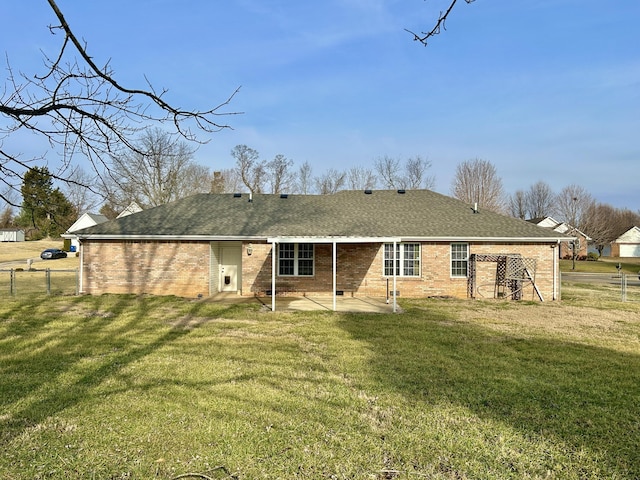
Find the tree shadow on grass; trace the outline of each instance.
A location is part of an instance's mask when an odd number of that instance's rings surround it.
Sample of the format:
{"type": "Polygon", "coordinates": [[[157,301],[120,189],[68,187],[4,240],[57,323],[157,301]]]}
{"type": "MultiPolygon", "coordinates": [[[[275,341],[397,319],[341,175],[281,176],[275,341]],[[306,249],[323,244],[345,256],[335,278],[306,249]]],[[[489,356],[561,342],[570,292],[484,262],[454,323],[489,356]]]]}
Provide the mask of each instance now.
{"type": "MultiPolygon", "coordinates": [[[[36,427],[65,409],[75,406],[91,395],[91,390],[130,365],[170,343],[178,340],[193,331],[179,321],[172,324],[160,321],[148,321],[147,317],[156,313],[167,301],[159,297],[136,297],[128,295],[79,297],[71,301],[57,302],[45,297],[32,298],[17,302],[8,309],[0,313],[0,336],[3,340],[0,347],[0,449],[28,429],[36,427]]],[[[186,303],[187,317],[196,316],[205,304],[198,302],[186,303]]],[[[233,305],[220,309],[220,314],[233,310],[233,305]]]]}
{"type": "Polygon", "coordinates": [[[425,406],[446,402],[468,409],[479,417],[503,423],[522,433],[527,438],[543,438],[562,443],[573,451],[593,451],[607,467],[605,471],[613,472],[624,478],[640,478],[640,356],[590,345],[540,338],[527,338],[492,331],[477,325],[456,321],[455,316],[427,310],[409,309],[400,317],[345,318],[340,325],[354,338],[370,344],[373,355],[370,366],[375,381],[415,402],[423,402],[425,406]]]}

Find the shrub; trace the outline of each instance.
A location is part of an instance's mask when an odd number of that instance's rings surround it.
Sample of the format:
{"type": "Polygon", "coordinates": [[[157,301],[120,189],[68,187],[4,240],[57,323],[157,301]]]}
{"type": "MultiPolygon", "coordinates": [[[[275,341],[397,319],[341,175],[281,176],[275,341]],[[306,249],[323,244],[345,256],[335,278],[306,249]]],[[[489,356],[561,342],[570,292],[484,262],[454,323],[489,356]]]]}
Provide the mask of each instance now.
{"type": "Polygon", "coordinates": [[[587,256],[587,260],[590,261],[598,261],[599,257],[599,254],[595,252],[589,252],[587,256]]]}

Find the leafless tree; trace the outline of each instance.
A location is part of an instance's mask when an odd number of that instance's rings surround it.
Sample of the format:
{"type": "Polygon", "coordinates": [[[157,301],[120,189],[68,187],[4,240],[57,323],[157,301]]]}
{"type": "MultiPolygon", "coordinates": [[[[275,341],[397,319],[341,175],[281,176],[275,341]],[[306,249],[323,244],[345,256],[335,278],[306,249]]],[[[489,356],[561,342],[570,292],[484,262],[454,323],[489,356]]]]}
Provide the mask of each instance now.
{"type": "Polygon", "coordinates": [[[293,161],[281,154],[277,154],[271,162],[266,162],[264,166],[266,181],[269,185],[270,189],[269,193],[276,194],[291,192],[294,185],[294,177],[291,171],[291,167],[293,166],[293,161]]]}
{"type": "Polygon", "coordinates": [[[601,256],[605,248],[613,241],[634,225],[640,225],[640,212],[635,213],[628,209],[618,209],[609,205],[593,201],[583,216],[583,220],[582,229],[592,240],[601,256]]]}
{"type": "Polygon", "coordinates": [[[640,212],[634,212],[626,208],[624,209],[618,210],[617,220],[618,226],[618,230],[616,238],[634,226],[640,226],[640,212]]]}
{"type": "Polygon", "coordinates": [[[509,197],[508,208],[508,213],[512,216],[524,220],[527,218],[526,204],[525,197],[525,192],[521,190],[517,190],[516,192],[509,197]]]}
{"type": "MultiPolygon", "coordinates": [[[[6,69],[7,75],[0,96],[0,182],[14,189],[19,188],[24,171],[44,158],[25,158],[2,148],[2,140],[12,135],[27,132],[37,134],[48,142],[54,155],[60,156],[62,167],[51,175],[55,180],[68,181],[71,164],[77,159],[89,164],[98,176],[109,170],[112,157],[120,158],[127,152],[145,153],[138,150],[136,142],[141,129],[151,124],[161,124],[172,127],[174,133],[190,141],[205,142],[208,135],[228,127],[221,120],[221,116],[230,114],[223,111],[238,90],[216,106],[203,110],[192,110],[174,106],[166,99],[167,89],[158,90],[147,80],[146,88],[133,88],[118,81],[108,61],[101,66],[89,51],[87,44],[80,41],[64,17],[55,0],[47,0],[56,20],[49,28],[52,34],[62,33],[57,55],[51,57],[44,55],[44,70],[38,74],[15,71],[8,59],[6,69]]],[[[14,20],[5,18],[5,22],[14,20]]]]}
{"type": "Polygon", "coordinates": [[[13,197],[17,195],[15,191],[11,188],[6,186],[0,193],[0,228],[7,228],[13,226],[14,214],[14,206],[16,202],[13,197]],[[4,198],[10,199],[6,202],[4,198]]]}
{"type": "Polygon", "coordinates": [[[94,185],[97,180],[96,175],[90,175],[87,171],[80,167],[75,167],[68,176],[68,181],[65,185],[64,192],[66,197],[73,206],[76,216],[89,212],[99,206],[103,199],[91,189],[87,188],[86,185],[94,185]]]}
{"type": "Polygon", "coordinates": [[[13,209],[11,205],[6,205],[0,212],[0,228],[8,228],[12,226],[14,217],[13,213],[13,209]]]}
{"type": "Polygon", "coordinates": [[[606,246],[618,236],[617,233],[619,229],[616,222],[617,213],[615,208],[605,204],[601,204],[594,201],[587,209],[584,216],[581,230],[589,236],[601,256],[606,246]]]}
{"type": "Polygon", "coordinates": [[[308,161],[306,161],[299,167],[298,171],[295,190],[297,194],[298,193],[306,195],[311,193],[313,184],[312,168],[308,161]]]}
{"type": "Polygon", "coordinates": [[[180,199],[195,193],[210,191],[210,175],[207,168],[193,162],[193,151],[184,141],[175,138],[158,128],[148,130],[142,134],[132,151],[126,155],[114,157],[109,172],[101,178],[109,178],[104,184],[105,196],[110,199],[112,204],[122,208],[134,201],[143,207],[156,206],[180,199]]]}
{"type": "Polygon", "coordinates": [[[555,210],[559,219],[578,229],[582,230],[585,223],[585,217],[588,210],[594,202],[594,200],[590,193],[583,187],[573,184],[565,187],[555,196],[555,210]]]}
{"type": "Polygon", "coordinates": [[[405,184],[404,188],[413,189],[420,189],[422,188],[433,189],[435,185],[435,177],[431,176],[426,176],[426,172],[431,166],[431,162],[427,159],[423,158],[419,156],[415,156],[407,159],[405,167],[405,184]]]}
{"type": "Polygon", "coordinates": [[[548,184],[543,181],[538,181],[529,188],[525,193],[525,209],[529,219],[540,218],[553,215],[555,211],[555,207],[556,195],[548,184]]]}
{"type": "Polygon", "coordinates": [[[431,164],[428,160],[418,156],[408,158],[403,164],[400,159],[385,156],[377,159],[374,163],[374,167],[376,171],[378,180],[382,188],[389,189],[408,189],[433,188],[435,184],[435,178],[431,176],[426,176],[426,171],[430,168],[431,164]]]}
{"type": "Polygon", "coordinates": [[[321,176],[315,179],[317,193],[324,195],[333,194],[342,189],[343,189],[346,183],[346,173],[338,171],[332,168],[328,170],[321,176]]]}
{"type": "Polygon", "coordinates": [[[374,173],[371,169],[360,166],[353,166],[346,172],[348,188],[352,190],[362,190],[374,188],[377,179],[374,173]]]}
{"type": "MultiPolygon", "coordinates": [[[[429,39],[432,37],[441,33],[441,31],[446,30],[446,23],[458,0],[449,0],[448,5],[444,10],[441,10],[437,20],[431,30],[424,32],[416,33],[407,29],[406,31],[413,35],[415,41],[417,41],[426,46],[429,39]]],[[[463,0],[468,4],[473,2],[476,0],[463,0]]]]}
{"type": "Polygon", "coordinates": [[[236,170],[243,183],[251,193],[262,193],[263,189],[265,173],[265,163],[259,160],[259,152],[245,145],[238,145],[231,150],[231,155],[236,161],[236,170]]]}
{"type": "Polygon", "coordinates": [[[399,159],[390,157],[386,155],[379,158],[373,163],[381,186],[386,189],[393,189],[400,188],[399,186],[401,179],[401,168],[399,159]]]}
{"type": "Polygon", "coordinates": [[[456,169],[456,173],[452,182],[451,190],[452,196],[467,203],[472,204],[477,203],[479,207],[495,212],[503,213],[505,204],[502,181],[492,163],[486,160],[477,159],[465,161],[459,164],[456,169]]]}

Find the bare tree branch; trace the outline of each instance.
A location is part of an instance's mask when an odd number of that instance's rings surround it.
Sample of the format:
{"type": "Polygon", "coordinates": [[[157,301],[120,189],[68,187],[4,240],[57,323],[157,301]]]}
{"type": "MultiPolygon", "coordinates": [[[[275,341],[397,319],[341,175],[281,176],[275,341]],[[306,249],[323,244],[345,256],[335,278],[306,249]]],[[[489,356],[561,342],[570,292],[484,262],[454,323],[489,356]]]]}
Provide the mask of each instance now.
{"type": "Polygon", "coordinates": [[[48,27],[53,36],[62,31],[64,37],[54,58],[43,53],[45,70],[42,74],[30,75],[14,71],[7,57],[7,76],[0,93],[0,181],[17,189],[25,169],[44,160],[43,156],[25,159],[22,154],[9,152],[7,139],[20,131],[32,133],[45,140],[63,162],[59,170],[52,172],[52,178],[66,182],[73,181],[68,168],[74,160],[88,161],[97,175],[109,170],[112,159],[126,152],[146,153],[138,150],[136,140],[141,130],[151,125],[171,125],[173,132],[192,142],[207,143],[208,135],[230,127],[220,119],[238,112],[226,112],[225,108],[237,93],[238,88],[222,102],[207,110],[190,110],[174,106],[164,99],[167,90],[157,91],[146,78],[148,89],[131,88],[118,82],[108,61],[100,68],[88,52],[86,44],[79,41],[54,0],[47,0],[59,23],[48,27]]]}
{"type": "MultiPolygon", "coordinates": [[[[457,2],[457,0],[451,0],[450,4],[446,10],[440,12],[438,19],[433,27],[430,31],[426,32],[422,32],[419,34],[407,29],[405,29],[408,33],[412,34],[414,40],[419,42],[426,46],[429,39],[434,36],[440,34],[442,30],[446,30],[446,22],[449,16],[457,2]]],[[[473,2],[476,0],[463,0],[468,4],[473,2]]]]}

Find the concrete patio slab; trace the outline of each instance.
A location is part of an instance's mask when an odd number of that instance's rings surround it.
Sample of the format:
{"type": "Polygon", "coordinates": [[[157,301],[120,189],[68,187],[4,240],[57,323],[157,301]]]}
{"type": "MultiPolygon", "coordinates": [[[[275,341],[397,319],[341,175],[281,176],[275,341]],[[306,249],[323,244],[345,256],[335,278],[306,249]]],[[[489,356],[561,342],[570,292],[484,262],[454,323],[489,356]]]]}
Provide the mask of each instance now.
{"type": "MultiPolygon", "coordinates": [[[[344,297],[340,296],[336,298],[336,311],[344,313],[393,313],[393,308],[392,302],[387,304],[385,298],[361,297],[344,297]]],[[[306,296],[302,297],[290,296],[284,296],[282,297],[276,297],[276,311],[333,311],[333,298],[330,296],[306,296]]],[[[211,298],[212,301],[230,303],[253,303],[258,302],[265,307],[270,309],[272,305],[271,301],[271,297],[254,297],[242,296],[235,294],[218,294],[211,298]]]]}

